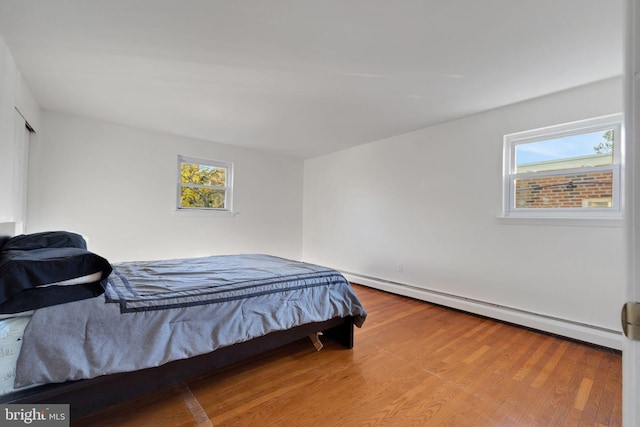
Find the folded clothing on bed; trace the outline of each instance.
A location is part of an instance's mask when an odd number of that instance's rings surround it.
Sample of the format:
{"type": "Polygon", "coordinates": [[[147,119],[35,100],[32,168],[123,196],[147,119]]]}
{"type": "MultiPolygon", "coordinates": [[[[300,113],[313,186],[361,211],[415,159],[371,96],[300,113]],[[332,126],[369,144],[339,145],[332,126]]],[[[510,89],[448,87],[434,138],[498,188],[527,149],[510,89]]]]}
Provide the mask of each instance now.
{"type": "Polygon", "coordinates": [[[103,294],[107,279],[113,268],[106,259],[87,250],[85,240],[78,234],[67,232],[45,232],[17,236],[8,240],[0,251],[0,313],[16,313],[93,297],[103,294]]]}
{"type": "Polygon", "coordinates": [[[22,234],[11,238],[6,241],[0,246],[0,250],[29,250],[49,248],[74,248],[87,249],[86,240],[79,234],[67,231],[48,231],[28,234],[22,234]]]}

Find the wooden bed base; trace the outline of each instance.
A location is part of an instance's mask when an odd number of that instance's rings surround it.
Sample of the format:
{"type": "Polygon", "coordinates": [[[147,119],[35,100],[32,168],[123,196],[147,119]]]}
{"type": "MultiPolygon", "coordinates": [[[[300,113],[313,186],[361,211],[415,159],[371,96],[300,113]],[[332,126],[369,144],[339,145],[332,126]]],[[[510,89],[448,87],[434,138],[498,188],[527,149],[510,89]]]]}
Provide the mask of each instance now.
{"type": "Polygon", "coordinates": [[[218,349],[210,353],[188,359],[173,361],[161,366],[132,372],[108,375],[92,379],[56,384],[49,384],[1,396],[0,403],[23,404],[69,404],[72,419],[81,417],[104,408],[202,375],[320,332],[349,349],[353,347],[353,317],[331,319],[324,322],[307,324],[283,331],[275,332],[249,341],[218,349]]]}

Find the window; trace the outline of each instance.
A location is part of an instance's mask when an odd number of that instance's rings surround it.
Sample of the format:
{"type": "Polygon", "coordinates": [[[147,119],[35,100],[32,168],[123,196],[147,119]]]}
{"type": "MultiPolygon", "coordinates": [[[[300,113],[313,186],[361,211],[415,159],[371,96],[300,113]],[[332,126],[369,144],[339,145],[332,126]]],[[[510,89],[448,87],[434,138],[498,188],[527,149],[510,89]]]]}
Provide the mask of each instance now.
{"type": "Polygon", "coordinates": [[[232,197],[232,187],[233,167],[232,163],[178,156],[178,181],[177,204],[178,209],[198,209],[231,211],[232,197]]]}
{"type": "Polygon", "coordinates": [[[503,213],[504,217],[591,218],[620,218],[622,214],[621,167],[621,115],[615,115],[507,135],[504,138],[504,180],[503,213]]]}

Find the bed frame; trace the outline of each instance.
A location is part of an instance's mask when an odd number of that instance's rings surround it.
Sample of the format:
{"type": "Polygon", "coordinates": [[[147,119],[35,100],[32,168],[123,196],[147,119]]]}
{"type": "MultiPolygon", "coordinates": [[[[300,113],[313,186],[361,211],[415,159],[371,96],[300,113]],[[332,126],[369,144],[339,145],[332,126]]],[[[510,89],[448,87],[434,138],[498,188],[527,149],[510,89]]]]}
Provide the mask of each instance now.
{"type": "Polygon", "coordinates": [[[287,330],[275,332],[249,341],[218,349],[213,352],[187,359],[173,361],[161,366],[132,372],[108,375],[92,379],[75,381],[58,384],[50,384],[8,394],[0,397],[0,404],[70,404],[71,419],[78,418],[112,405],[209,373],[218,369],[274,349],[320,332],[349,349],[353,348],[353,340],[354,330],[352,317],[330,319],[323,322],[306,324],[287,330]]]}

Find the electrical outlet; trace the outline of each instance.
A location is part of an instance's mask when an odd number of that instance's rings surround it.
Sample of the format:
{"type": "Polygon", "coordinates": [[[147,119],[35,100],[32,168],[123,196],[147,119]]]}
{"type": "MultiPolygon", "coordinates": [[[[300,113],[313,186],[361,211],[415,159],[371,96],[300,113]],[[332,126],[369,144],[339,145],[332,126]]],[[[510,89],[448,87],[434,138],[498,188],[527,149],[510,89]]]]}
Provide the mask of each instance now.
{"type": "Polygon", "coordinates": [[[403,264],[401,263],[396,263],[395,266],[395,271],[400,272],[404,271],[403,270],[403,264]]]}

